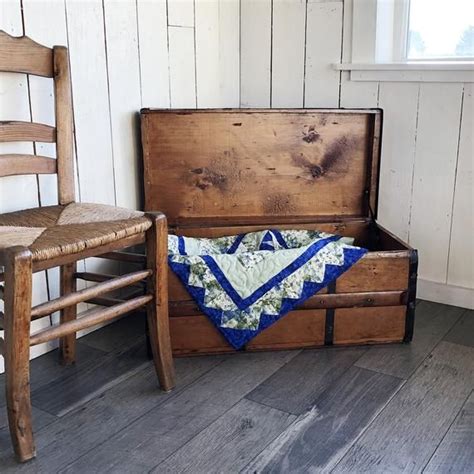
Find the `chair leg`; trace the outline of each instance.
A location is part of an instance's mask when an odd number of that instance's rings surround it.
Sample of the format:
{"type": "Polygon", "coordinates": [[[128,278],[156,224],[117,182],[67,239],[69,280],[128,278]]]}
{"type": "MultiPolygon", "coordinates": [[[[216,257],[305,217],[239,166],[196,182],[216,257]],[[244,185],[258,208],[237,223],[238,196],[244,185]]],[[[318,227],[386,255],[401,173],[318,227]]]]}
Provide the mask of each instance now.
{"type": "Polygon", "coordinates": [[[15,247],[6,251],[5,274],[5,292],[4,296],[5,310],[5,349],[6,396],[9,425],[13,447],[19,461],[24,462],[36,456],[32,428],[29,369],[31,308],[32,302],[32,268],[31,253],[23,247],[15,247]]]}
{"type": "Polygon", "coordinates": [[[165,391],[170,391],[175,385],[174,365],[173,363],[169,328],[168,311],[168,299],[167,226],[165,215],[158,213],[148,213],[148,217],[152,218],[153,224],[146,234],[147,260],[147,267],[153,271],[148,283],[148,291],[154,295],[154,299],[149,304],[147,308],[147,317],[151,347],[156,370],[161,387],[165,391]]]}
{"type": "MultiPolygon", "coordinates": [[[[59,343],[59,351],[60,363],[64,365],[69,365],[75,363],[76,357],[76,334],[74,333],[61,337],[59,343]]],[[[76,280],[74,276],[76,269],[76,262],[60,266],[60,292],[61,296],[67,295],[76,291],[76,280]]],[[[77,306],[74,305],[63,309],[60,313],[60,323],[62,323],[76,319],[77,315],[77,306]]]]}

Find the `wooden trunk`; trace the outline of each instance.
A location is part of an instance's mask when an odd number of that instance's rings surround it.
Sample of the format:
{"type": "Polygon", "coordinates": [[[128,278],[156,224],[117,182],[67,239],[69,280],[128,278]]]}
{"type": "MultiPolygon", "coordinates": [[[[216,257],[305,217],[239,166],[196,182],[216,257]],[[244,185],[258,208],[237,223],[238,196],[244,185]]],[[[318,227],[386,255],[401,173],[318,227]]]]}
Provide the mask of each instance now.
{"type": "MultiPolygon", "coordinates": [[[[416,294],[417,252],[376,223],[382,110],[314,110],[157,110],[143,109],[141,113],[146,210],[158,209],[167,215],[171,231],[185,236],[214,237],[271,228],[284,229],[314,229],[355,237],[355,243],[371,251],[333,283],[254,338],[244,350],[286,349],[338,345],[408,342],[412,339],[416,294]]],[[[174,355],[233,352],[231,347],[206,316],[202,314],[178,278],[169,271],[170,328],[174,355]]]]}

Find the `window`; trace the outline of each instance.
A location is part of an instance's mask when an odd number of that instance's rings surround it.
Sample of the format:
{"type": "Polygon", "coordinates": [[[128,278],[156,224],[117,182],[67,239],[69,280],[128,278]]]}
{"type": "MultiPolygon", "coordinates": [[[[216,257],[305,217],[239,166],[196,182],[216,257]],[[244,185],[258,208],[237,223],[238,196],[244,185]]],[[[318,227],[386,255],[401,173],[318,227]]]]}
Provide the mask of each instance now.
{"type": "Polygon", "coordinates": [[[474,59],[474,0],[411,0],[409,3],[408,24],[406,42],[406,60],[465,60],[474,59]]]}
{"type": "Polygon", "coordinates": [[[351,71],[350,80],[369,81],[474,82],[474,0],[345,0],[344,18],[345,32],[347,27],[353,27],[346,37],[352,38],[351,48],[344,51],[344,63],[335,65],[336,69],[351,71]]]}

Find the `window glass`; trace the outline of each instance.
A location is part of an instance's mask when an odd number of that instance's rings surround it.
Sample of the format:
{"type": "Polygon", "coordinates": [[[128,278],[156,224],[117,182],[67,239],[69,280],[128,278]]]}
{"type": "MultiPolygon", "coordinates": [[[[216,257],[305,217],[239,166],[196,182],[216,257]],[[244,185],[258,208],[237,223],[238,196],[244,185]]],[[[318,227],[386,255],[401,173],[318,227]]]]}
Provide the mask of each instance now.
{"type": "Polygon", "coordinates": [[[437,59],[461,59],[474,58],[474,0],[411,0],[409,10],[409,22],[407,44],[407,60],[422,59],[428,60],[437,59]]]}

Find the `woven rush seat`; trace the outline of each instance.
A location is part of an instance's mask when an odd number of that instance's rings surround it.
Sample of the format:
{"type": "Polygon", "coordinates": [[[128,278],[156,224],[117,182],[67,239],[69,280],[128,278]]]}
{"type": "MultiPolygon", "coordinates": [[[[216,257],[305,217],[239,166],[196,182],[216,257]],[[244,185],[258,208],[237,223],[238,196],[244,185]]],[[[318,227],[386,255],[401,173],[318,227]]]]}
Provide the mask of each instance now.
{"type": "Polygon", "coordinates": [[[99,204],[77,203],[71,203],[67,205],[59,205],[23,210],[0,215],[0,249],[19,245],[28,247],[32,254],[33,261],[40,261],[77,253],[113,242],[123,238],[144,232],[151,227],[151,221],[141,212],[99,204]]]}

